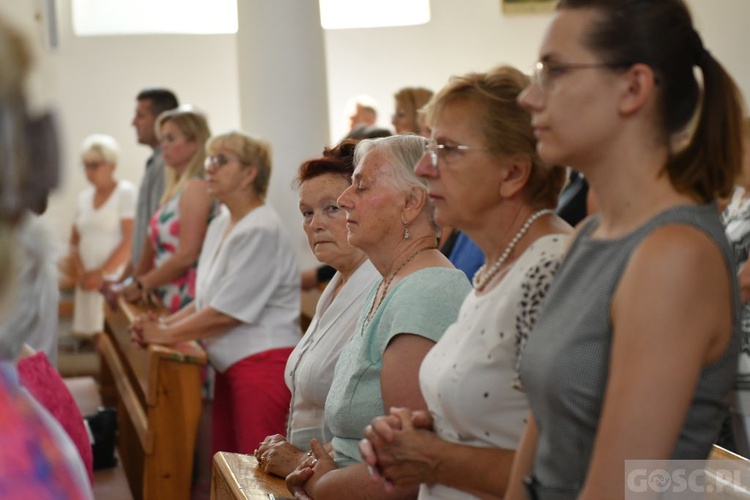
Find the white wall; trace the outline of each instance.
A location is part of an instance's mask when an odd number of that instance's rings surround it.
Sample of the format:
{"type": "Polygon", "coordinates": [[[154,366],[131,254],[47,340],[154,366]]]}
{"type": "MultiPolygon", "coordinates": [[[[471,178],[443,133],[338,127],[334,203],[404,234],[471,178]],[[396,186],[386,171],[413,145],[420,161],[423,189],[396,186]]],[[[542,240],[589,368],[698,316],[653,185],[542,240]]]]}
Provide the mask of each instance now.
{"type": "Polygon", "coordinates": [[[503,16],[499,0],[431,0],[432,19],[428,24],[408,27],[362,29],[354,30],[331,30],[326,32],[330,114],[332,121],[332,137],[337,138],[345,134],[342,112],[348,99],[355,94],[370,94],[379,104],[379,123],[390,128],[390,116],[393,111],[393,95],[399,88],[407,86],[422,86],[437,90],[443,86],[451,75],[484,70],[501,63],[514,65],[524,70],[529,69],[534,60],[541,34],[548,21],[549,15],[523,15],[503,16]]]}
{"type": "MultiPolygon", "coordinates": [[[[134,130],[130,124],[138,91],[147,86],[166,86],[176,91],[181,102],[194,104],[207,112],[212,130],[217,132],[239,127],[236,35],[188,35],[80,37],[73,36],[70,12],[70,0],[58,0],[60,47],[49,52],[41,50],[41,72],[33,84],[35,99],[51,104],[58,113],[61,125],[63,154],[63,185],[51,198],[46,217],[61,241],[67,241],[74,213],[77,196],[87,185],[79,159],[79,147],[85,136],[94,132],[111,134],[119,141],[122,150],[117,176],[138,183],[151,149],[137,144],[134,130]]],[[[24,26],[38,47],[43,41],[33,20],[37,3],[26,0],[0,0],[0,12],[24,26]]]]}
{"type": "Polygon", "coordinates": [[[747,48],[750,41],[750,34],[748,30],[748,21],[750,21],[750,1],[744,0],[688,0],[693,15],[697,30],[701,33],[705,46],[725,67],[737,82],[744,95],[746,104],[750,102],[750,61],[747,48]]]}
{"type": "MultiPolygon", "coordinates": [[[[239,96],[236,36],[158,36],[74,38],[70,28],[69,0],[59,0],[61,24],[61,44],[58,50],[42,57],[46,66],[37,80],[38,93],[57,106],[63,120],[66,167],[65,186],[53,198],[49,216],[62,239],[67,237],[76,195],[86,184],[77,160],[77,147],[86,134],[97,131],[113,134],[123,146],[121,176],[134,181],[139,180],[148,150],[135,144],[134,131],[129,127],[136,91],[147,85],[173,86],[183,101],[197,104],[209,112],[212,128],[216,131],[239,126],[239,96]]],[[[389,126],[393,93],[402,86],[419,85],[437,89],[445,83],[450,75],[489,68],[502,62],[526,69],[532,65],[549,15],[502,15],[499,0],[432,0],[432,21],[426,25],[410,27],[328,31],[325,36],[331,140],[345,135],[341,115],[348,97],[367,92],[380,103],[380,123],[389,126]]],[[[750,95],[750,71],[745,48],[750,42],[746,26],[750,13],[750,0],[688,0],[706,45],[735,77],[746,96],[750,95]]],[[[40,39],[33,20],[33,7],[39,0],[0,0],[0,11],[23,21],[36,40],[40,39]]],[[[295,193],[285,188],[291,179],[278,176],[273,181],[271,204],[292,203],[295,193]]],[[[295,110],[281,107],[276,111],[294,120],[295,110]]],[[[313,262],[310,254],[302,255],[304,264],[313,262]]]]}
{"type": "MultiPolygon", "coordinates": [[[[418,85],[438,90],[450,76],[476,70],[486,70],[497,64],[511,64],[525,71],[529,70],[535,60],[540,41],[551,14],[523,15],[501,13],[500,0],[431,0],[432,20],[426,25],[408,27],[326,31],[330,113],[332,137],[337,138],[345,134],[342,112],[348,98],[357,94],[370,94],[380,105],[379,124],[390,127],[390,115],[393,111],[393,94],[401,87],[418,85]]],[[[737,80],[746,96],[750,96],[750,63],[747,52],[750,36],[746,34],[750,11],[750,0],[687,0],[706,46],[724,64],[737,80]]]]}

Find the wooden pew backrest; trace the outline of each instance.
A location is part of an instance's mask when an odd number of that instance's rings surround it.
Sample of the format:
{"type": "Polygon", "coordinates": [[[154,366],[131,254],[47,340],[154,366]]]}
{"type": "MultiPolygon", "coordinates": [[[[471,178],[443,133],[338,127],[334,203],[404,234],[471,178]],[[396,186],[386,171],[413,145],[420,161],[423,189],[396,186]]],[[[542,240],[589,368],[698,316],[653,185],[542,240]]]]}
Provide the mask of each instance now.
{"type": "Polygon", "coordinates": [[[135,318],[145,311],[121,300],[117,311],[106,308],[106,330],[99,344],[102,361],[102,397],[107,405],[117,404],[119,427],[118,450],[135,499],[190,499],[195,440],[201,411],[201,371],[207,356],[195,342],[171,346],[149,345],[145,350],[131,341],[129,328],[135,318]]]}

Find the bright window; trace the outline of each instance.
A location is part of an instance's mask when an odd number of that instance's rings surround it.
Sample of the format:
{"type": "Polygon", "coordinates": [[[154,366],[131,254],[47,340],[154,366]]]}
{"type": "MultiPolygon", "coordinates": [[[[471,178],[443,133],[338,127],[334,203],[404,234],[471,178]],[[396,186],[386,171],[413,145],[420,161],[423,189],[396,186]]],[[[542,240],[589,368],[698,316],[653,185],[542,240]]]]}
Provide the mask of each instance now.
{"type": "Polygon", "coordinates": [[[430,21],[430,9],[429,0],[320,0],[321,24],[324,29],[338,29],[404,26],[424,24],[430,21]]]}
{"type": "MultiPolygon", "coordinates": [[[[237,11],[237,0],[72,0],[73,32],[79,36],[147,34],[213,34],[236,33],[238,28],[237,11]]],[[[342,29],[418,25],[430,22],[430,0],[320,0],[321,24],[324,29],[342,29]]]]}
{"type": "Polygon", "coordinates": [[[237,0],[72,0],[73,24],[74,33],[79,36],[148,34],[217,34],[236,33],[238,28],[237,11],[237,0]]]}

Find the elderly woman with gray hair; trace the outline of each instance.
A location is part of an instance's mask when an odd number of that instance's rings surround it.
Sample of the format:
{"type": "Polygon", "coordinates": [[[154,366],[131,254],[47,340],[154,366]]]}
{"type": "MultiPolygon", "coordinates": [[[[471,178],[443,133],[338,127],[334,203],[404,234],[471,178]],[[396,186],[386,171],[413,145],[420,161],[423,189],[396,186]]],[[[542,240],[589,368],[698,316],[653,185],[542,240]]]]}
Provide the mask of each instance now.
{"type": "Polygon", "coordinates": [[[73,322],[73,333],[84,338],[91,337],[102,331],[104,326],[104,298],[99,292],[106,276],[118,273],[129,258],[137,193],[136,187],[129,181],[116,179],[115,174],[119,153],[119,145],[113,137],[103,134],[92,134],[84,140],[81,152],[81,158],[87,180],[92,185],[79,195],[70,240],[70,249],[77,281],[73,322]]]}
{"type": "Polygon", "coordinates": [[[414,167],[421,157],[427,141],[422,137],[406,135],[362,141],[355,151],[355,168],[351,186],[338,198],[338,205],[346,211],[349,244],[363,250],[382,277],[366,300],[352,339],[342,352],[337,363],[325,410],[326,420],[333,434],[333,457],[314,439],[311,443],[313,456],[286,479],[289,489],[299,497],[324,498],[409,498],[415,496],[417,488],[402,488],[389,495],[369,479],[366,463],[362,463],[357,447],[365,426],[375,417],[392,407],[426,408],[419,386],[418,373],[423,358],[457,316],[460,305],[470,289],[469,281],[436,249],[437,229],[425,183],[414,175],[414,167]]]}

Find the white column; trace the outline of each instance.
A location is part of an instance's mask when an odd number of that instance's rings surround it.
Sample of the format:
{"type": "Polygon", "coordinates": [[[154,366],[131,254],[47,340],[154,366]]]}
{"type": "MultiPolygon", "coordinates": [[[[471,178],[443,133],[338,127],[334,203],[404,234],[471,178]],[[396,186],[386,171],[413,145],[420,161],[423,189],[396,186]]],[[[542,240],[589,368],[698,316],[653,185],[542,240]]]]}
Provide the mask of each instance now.
{"type": "Polygon", "coordinates": [[[245,132],[263,137],[273,144],[273,171],[267,200],[279,213],[286,223],[304,267],[315,263],[302,231],[296,191],[290,185],[301,162],[312,157],[319,156],[330,141],[329,128],[326,69],[323,30],[320,25],[318,0],[238,0],[238,45],[239,87],[242,127],[245,132]]]}

